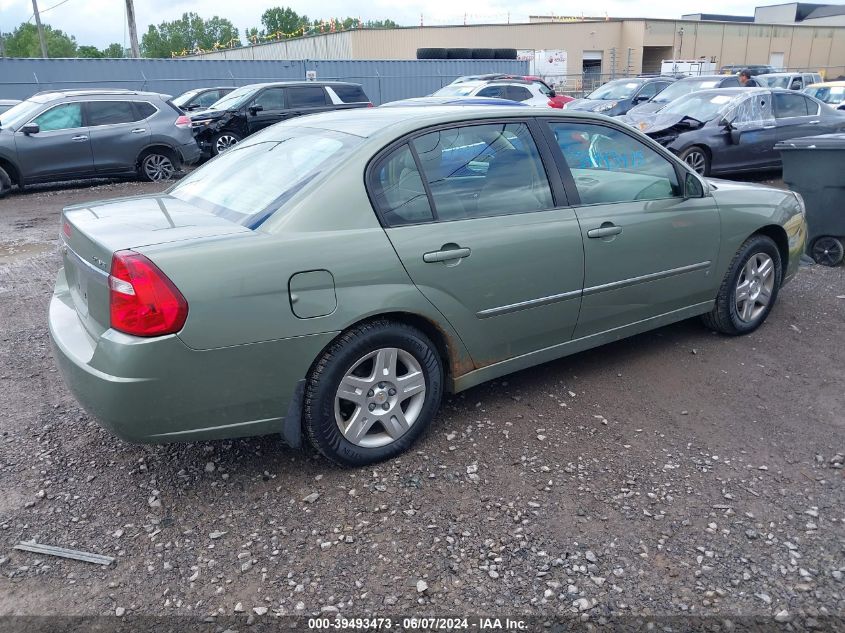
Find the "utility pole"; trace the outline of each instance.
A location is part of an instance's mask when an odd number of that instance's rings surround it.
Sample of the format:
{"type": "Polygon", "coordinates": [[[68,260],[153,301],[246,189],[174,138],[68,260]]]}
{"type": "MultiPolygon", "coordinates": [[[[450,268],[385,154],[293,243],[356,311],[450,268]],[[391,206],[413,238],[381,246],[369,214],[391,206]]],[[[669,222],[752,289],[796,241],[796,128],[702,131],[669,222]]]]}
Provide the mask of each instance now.
{"type": "Polygon", "coordinates": [[[126,0],[126,12],[130,39],[131,53],[131,57],[136,58],[140,58],[140,53],[135,16],[134,4],[134,0],[126,0]]]}
{"type": "Polygon", "coordinates": [[[37,0],[32,0],[33,10],[39,38],[42,55],[42,58],[48,58],[48,52],[43,27],[40,18],[39,10],[37,4],[37,0]]]}

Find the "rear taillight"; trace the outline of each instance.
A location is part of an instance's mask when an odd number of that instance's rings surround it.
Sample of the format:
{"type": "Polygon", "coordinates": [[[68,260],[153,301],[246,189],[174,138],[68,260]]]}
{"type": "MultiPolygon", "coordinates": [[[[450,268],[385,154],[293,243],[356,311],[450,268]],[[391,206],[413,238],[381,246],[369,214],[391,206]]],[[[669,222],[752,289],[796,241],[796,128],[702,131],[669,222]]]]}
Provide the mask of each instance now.
{"type": "Polygon", "coordinates": [[[112,259],[109,280],[110,324],[113,329],[136,336],[149,337],[175,333],[183,327],[188,313],[188,305],[183,295],[159,268],[143,255],[129,250],[115,252],[112,259]]]}
{"type": "Polygon", "coordinates": [[[184,128],[191,128],[191,120],[188,116],[182,115],[176,119],[175,124],[177,127],[184,128]]]}

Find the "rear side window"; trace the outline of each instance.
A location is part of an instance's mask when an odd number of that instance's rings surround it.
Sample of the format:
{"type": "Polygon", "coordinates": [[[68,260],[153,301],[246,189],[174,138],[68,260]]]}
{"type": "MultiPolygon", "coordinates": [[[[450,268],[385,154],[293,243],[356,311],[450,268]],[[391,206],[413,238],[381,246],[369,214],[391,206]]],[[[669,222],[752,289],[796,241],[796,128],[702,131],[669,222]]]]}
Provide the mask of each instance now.
{"type": "Polygon", "coordinates": [[[532,98],[532,94],[529,89],[522,86],[514,86],[512,85],[507,87],[507,97],[509,100],[521,102],[532,98]]]}
{"type": "Polygon", "coordinates": [[[488,86],[479,91],[476,96],[482,97],[495,98],[500,98],[507,99],[509,98],[506,93],[507,86],[503,85],[496,85],[492,86],[488,86]]]}
{"type": "Polygon", "coordinates": [[[374,203],[384,223],[391,226],[398,226],[433,221],[433,216],[422,180],[409,145],[403,145],[379,161],[374,170],[371,181],[374,203]]]}
{"type": "Polygon", "coordinates": [[[775,93],[774,96],[775,114],[777,118],[799,117],[808,115],[807,100],[802,96],[797,94],[775,93]]]}
{"type": "Polygon", "coordinates": [[[735,76],[731,76],[726,79],[722,81],[720,87],[739,87],[739,79],[735,76]]]}
{"type": "Polygon", "coordinates": [[[331,88],[338,97],[345,103],[365,103],[369,101],[361,86],[355,85],[346,85],[341,84],[337,85],[332,85],[331,88]]]}
{"type": "Polygon", "coordinates": [[[87,103],[88,119],[89,126],[95,126],[128,123],[136,120],[135,113],[133,110],[132,102],[126,101],[96,101],[87,103]]]}
{"type": "Polygon", "coordinates": [[[147,118],[151,116],[157,112],[157,110],[152,104],[145,102],[134,102],[134,104],[136,115],[136,120],[142,120],[147,118]]]}
{"type": "Polygon", "coordinates": [[[326,105],[327,101],[327,96],[325,90],[319,86],[306,86],[302,87],[292,87],[288,89],[288,108],[316,107],[326,105]]]}
{"type": "Polygon", "coordinates": [[[551,123],[550,127],[569,167],[583,205],[664,199],[681,195],[677,174],[670,161],[636,139],[618,130],[600,125],[575,123],[551,123]]]}

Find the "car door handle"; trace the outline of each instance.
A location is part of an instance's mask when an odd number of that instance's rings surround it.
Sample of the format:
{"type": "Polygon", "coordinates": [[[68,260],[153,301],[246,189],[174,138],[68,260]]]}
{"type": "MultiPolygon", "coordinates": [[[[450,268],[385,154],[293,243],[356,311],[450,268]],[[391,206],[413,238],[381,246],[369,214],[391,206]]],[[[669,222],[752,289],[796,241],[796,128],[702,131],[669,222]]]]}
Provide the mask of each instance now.
{"type": "Polygon", "coordinates": [[[623,232],[623,228],[609,223],[604,223],[600,228],[592,229],[587,232],[587,236],[590,238],[600,238],[612,236],[620,234],[623,232]]]}
{"type": "Polygon", "coordinates": [[[445,245],[438,251],[428,252],[423,255],[424,262],[429,263],[443,262],[465,258],[470,256],[471,252],[471,249],[454,245],[453,249],[448,247],[451,245],[445,245]]]}
{"type": "Polygon", "coordinates": [[[138,128],[131,130],[131,133],[134,134],[141,134],[146,132],[147,130],[144,128],[138,128]]]}
{"type": "Polygon", "coordinates": [[[71,141],[84,141],[88,140],[88,136],[86,135],[79,135],[72,137],[71,141]]]}
{"type": "Polygon", "coordinates": [[[763,129],[766,130],[773,129],[777,128],[777,125],[766,125],[768,126],[763,126],[763,129]]]}
{"type": "Polygon", "coordinates": [[[820,120],[814,120],[809,122],[810,125],[816,125],[820,123],[820,120]]]}

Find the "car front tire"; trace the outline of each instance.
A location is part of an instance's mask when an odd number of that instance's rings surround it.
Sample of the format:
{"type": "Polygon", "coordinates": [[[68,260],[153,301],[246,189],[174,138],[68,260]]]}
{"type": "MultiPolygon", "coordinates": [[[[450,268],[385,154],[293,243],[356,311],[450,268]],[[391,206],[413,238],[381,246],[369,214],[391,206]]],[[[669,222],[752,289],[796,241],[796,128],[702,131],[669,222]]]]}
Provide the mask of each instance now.
{"type": "Polygon", "coordinates": [[[703,148],[699,146],[694,146],[684,150],[679,154],[679,158],[683,161],[701,176],[706,177],[710,175],[711,163],[709,153],[703,148]]]}
{"type": "Polygon", "coordinates": [[[242,140],[241,136],[233,132],[225,131],[213,135],[210,149],[212,156],[216,156],[226,151],[242,140]]]}
{"type": "Polygon", "coordinates": [[[720,287],[713,310],[703,317],[704,324],[711,329],[727,335],[743,335],[754,331],[765,321],[776,301],[782,281],[782,262],[780,252],[774,241],[767,236],[757,234],[746,240],[735,255],[720,287]]]}
{"type": "Polygon", "coordinates": [[[0,198],[2,198],[10,192],[12,187],[12,182],[10,177],[6,170],[0,167],[0,198]]]}
{"type": "Polygon", "coordinates": [[[435,347],[425,334],[407,325],[386,320],[377,320],[356,326],[342,334],[315,363],[306,382],[303,404],[303,423],[305,435],[318,451],[333,462],[343,466],[362,466],[391,458],[407,450],[429,427],[439,408],[442,397],[444,377],[442,361],[435,347]]]}

